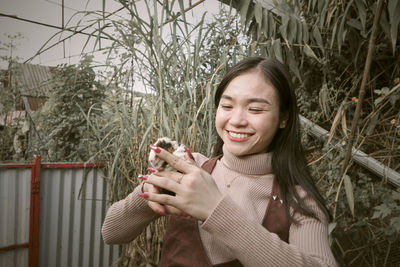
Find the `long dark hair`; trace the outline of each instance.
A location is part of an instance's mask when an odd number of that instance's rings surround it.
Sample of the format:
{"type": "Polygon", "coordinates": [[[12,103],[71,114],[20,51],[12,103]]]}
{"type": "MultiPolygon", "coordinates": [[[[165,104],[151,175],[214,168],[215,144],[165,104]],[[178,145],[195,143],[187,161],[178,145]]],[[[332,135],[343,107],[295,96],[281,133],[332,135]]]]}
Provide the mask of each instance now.
{"type": "MultiPolygon", "coordinates": [[[[315,213],[306,206],[296,190],[295,186],[299,185],[306,191],[308,195],[315,200],[328,219],[330,219],[330,215],[328,210],[324,204],[324,200],[317,189],[314,183],[308,168],[301,141],[299,114],[296,98],[293,87],[290,81],[290,76],[285,66],[275,59],[268,59],[261,57],[248,57],[231,68],[224,76],[217,88],[215,96],[215,105],[218,107],[221,96],[231,80],[244,73],[254,69],[260,69],[269,80],[277,91],[279,96],[279,106],[280,120],[283,115],[287,116],[287,120],[285,128],[279,128],[276,133],[267,151],[273,151],[272,156],[272,169],[279,184],[281,189],[281,193],[286,213],[291,221],[296,223],[289,212],[289,207],[293,207],[294,211],[318,219],[315,213]]],[[[218,141],[214,151],[215,155],[222,153],[222,139],[218,136],[218,141]]]]}

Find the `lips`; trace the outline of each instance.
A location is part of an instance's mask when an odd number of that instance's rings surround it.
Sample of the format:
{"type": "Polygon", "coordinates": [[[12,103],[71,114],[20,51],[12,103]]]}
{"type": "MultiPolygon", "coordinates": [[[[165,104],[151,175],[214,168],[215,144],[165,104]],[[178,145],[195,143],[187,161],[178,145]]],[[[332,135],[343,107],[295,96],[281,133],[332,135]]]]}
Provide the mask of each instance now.
{"type": "Polygon", "coordinates": [[[229,139],[233,141],[240,142],[246,141],[254,134],[245,133],[241,133],[237,132],[227,131],[227,135],[229,139]]]}

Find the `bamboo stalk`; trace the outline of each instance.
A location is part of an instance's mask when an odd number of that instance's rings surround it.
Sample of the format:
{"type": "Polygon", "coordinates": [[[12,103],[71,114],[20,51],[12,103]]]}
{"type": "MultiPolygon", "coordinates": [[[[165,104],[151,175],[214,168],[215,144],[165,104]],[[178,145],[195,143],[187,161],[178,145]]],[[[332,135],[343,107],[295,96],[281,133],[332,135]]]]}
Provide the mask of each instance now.
{"type": "Polygon", "coordinates": [[[368,52],[367,56],[361,85],[359,93],[358,100],[354,116],[353,118],[351,131],[349,139],[347,143],[346,155],[345,156],[342,167],[342,174],[344,175],[351,158],[353,149],[353,145],[356,134],[358,121],[360,116],[361,109],[365,93],[367,81],[368,79],[371,65],[377,32],[378,31],[380,15],[381,15],[383,6],[383,0],[378,0],[378,4],[376,14],[374,20],[368,48],[368,52]]]}

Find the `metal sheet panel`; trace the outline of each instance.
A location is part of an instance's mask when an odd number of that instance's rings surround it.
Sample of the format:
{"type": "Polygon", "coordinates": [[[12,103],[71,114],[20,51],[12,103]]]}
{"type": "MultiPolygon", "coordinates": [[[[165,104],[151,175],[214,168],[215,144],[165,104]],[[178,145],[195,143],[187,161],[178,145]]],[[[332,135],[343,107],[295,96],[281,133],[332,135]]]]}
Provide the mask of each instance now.
{"type": "MultiPolygon", "coordinates": [[[[107,187],[100,168],[48,168],[41,168],[40,181],[40,193],[39,266],[43,267],[50,266],[110,266],[119,258],[119,246],[111,246],[104,243],[101,236],[101,226],[104,219],[107,207],[106,195],[107,187]]],[[[31,168],[0,168],[0,247],[29,242],[30,187],[31,168]]],[[[23,266],[28,266],[28,248],[22,248],[0,253],[0,266],[18,267],[23,266]]],[[[42,164],[42,166],[49,166],[49,164],[42,164]]]]}
{"type": "MultiPolygon", "coordinates": [[[[4,247],[27,243],[29,242],[29,225],[30,203],[30,192],[31,168],[19,168],[17,169],[0,169],[0,247],[4,247]]],[[[28,248],[20,248],[0,253],[0,266],[28,266],[28,248]]]]}
{"type": "Polygon", "coordinates": [[[41,187],[40,191],[41,199],[40,215],[39,246],[39,266],[83,266],[110,266],[118,257],[118,246],[111,246],[104,244],[101,235],[101,226],[105,216],[106,208],[106,183],[100,169],[85,168],[67,168],[65,169],[41,169],[41,187]]]}

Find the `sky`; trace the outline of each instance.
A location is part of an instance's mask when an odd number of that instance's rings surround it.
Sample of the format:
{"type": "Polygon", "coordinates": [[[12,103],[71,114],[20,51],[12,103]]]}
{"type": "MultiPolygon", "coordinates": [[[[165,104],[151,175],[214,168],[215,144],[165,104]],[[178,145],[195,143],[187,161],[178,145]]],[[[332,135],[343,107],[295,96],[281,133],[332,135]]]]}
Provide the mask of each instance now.
{"type": "MultiPolygon", "coordinates": [[[[17,47],[12,52],[13,56],[18,56],[18,62],[24,62],[32,58],[42,47],[48,41],[48,45],[56,43],[61,39],[59,35],[51,40],[49,39],[61,30],[47,27],[7,17],[0,16],[0,43],[2,47],[13,42],[17,47]],[[18,32],[22,35],[21,39],[8,38],[7,35],[16,35],[18,32]]],[[[0,0],[0,13],[38,22],[62,27],[62,0],[0,0]]],[[[78,62],[84,45],[87,39],[86,35],[76,35],[33,58],[29,63],[51,66],[55,66],[62,63],[68,63],[73,64],[78,62]]],[[[75,25],[82,16],[77,15],[77,11],[97,11],[102,9],[102,4],[103,0],[64,0],[64,25],[75,25]]],[[[206,0],[187,13],[187,16],[195,21],[199,19],[204,12],[213,13],[217,13],[221,4],[216,0],[206,0]]],[[[122,6],[114,0],[106,0],[106,12],[113,12],[122,6]]],[[[100,62],[104,59],[104,55],[100,52],[96,52],[94,60],[100,62]]],[[[185,7],[188,7],[190,2],[195,5],[200,0],[184,0],[185,7]]],[[[10,55],[10,50],[0,50],[0,56],[10,55]]],[[[6,69],[8,64],[4,61],[0,61],[0,69],[6,69]]],[[[147,14],[142,1],[138,1],[139,8],[143,8],[143,13],[147,14]]],[[[69,33],[63,33],[62,38],[69,36],[69,33]]]]}

